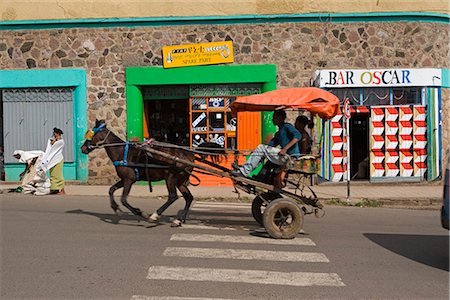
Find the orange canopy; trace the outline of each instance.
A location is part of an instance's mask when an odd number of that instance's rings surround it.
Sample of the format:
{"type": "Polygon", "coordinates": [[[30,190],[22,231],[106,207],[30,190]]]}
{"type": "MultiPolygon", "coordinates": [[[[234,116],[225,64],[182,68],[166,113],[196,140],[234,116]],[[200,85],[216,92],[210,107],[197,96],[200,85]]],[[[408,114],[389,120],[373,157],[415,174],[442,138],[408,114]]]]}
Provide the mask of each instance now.
{"type": "Polygon", "coordinates": [[[278,109],[304,109],[318,115],[324,119],[330,119],[340,112],[340,101],[335,95],[322,89],[311,87],[307,87],[303,88],[291,88],[281,89],[259,94],[248,96],[237,97],[236,101],[231,104],[231,109],[234,116],[240,111],[272,111],[278,109]]]}

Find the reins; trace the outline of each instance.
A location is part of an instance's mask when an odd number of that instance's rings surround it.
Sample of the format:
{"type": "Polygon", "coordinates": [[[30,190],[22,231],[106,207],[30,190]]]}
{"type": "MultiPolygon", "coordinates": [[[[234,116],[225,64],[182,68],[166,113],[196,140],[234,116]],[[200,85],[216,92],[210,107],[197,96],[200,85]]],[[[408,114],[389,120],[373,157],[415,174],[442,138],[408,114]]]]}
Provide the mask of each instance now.
{"type": "Polygon", "coordinates": [[[95,145],[99,147],[100,147],[104,144],[105,144],[106,139],[108,138],[111,133],[112,132],[108,129],[107,128],[108,132],[104,139],[100,141],[95,145]]]}
{"type": "MultiPolygon", "coordinates": [[[[109,143],[107,145],[106,141],[112,132],[103,124],[98,127],[93,128],[93,133],[94,135],[104,129],[108,130],[106,136],[95,145],[90,145],[90,139],[88,139],[88,147],[93,150],[109,147],[117,147],[124,146],[124,156],[122,160],[118,161],[113,161],[114,166],[118,167],[118,166],[135,168],[136,177],[139,178],[139,173],[137,168],[144,168],[146,177],[148,181],[150,192],[153,190],[151,185],[149,169],[164,169],[175,168],[185,172],[191,177],[195,178],[198,182],[194,183],[189,180],[189,184],[193,186],[198,186],[201,182],[200,178],[186,168],[175,167],[175,164],[170,165],[149,164],[149,155],[145,154],[145,163],[136,163],[128,161],[129,146],[135,146],[138,151],[138,159],[142,156],[143,150],[139,146],[150,143],[129,142],[109,143]]],[[[172,144],[153,141],[151,141],[152,144],[160,147],[180,149],[189,152],[208,155],[215,154],[202,151],[196,151],[189,148],[172,144]]],[[[217,150],[217,148],[209,148],[212,150],[217,150]]],[[[199,159],[197,156],[193,159],[199,159]]]]}

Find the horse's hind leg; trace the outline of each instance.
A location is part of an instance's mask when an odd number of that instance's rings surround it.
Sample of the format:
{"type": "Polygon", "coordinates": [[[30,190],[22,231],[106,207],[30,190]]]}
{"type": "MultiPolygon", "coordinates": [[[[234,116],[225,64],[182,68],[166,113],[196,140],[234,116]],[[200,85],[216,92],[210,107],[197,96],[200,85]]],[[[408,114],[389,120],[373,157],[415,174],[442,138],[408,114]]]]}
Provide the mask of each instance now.
{"type": "Polygon", "coordinates": [[[123,213],[123,212],[119,207],[117,203],[115,202],[114,197],[114,192],[118,189],[122,188],[124,185],[122,180],[120,180],[110,187],[109,192],[110,201],[110,205],[114,212],[118,215],[122,215],[123,213]]]}
{"type": "Polygon", "coordinates": [[[165,210],[171,205],[178,199],[175,182],[175,178],[174,178],[173,174],[169,174],[168,178],[166,180],[166,186],[169,194],[168,199],[161,207],[157,209],[157,211],[152,214],[149,218],[152,221],[156,222],[165,210]]]}
{"type": "Polygon", "coordinates": [[[186,183],[183,183],[182,185],[178,187],[179,190],[182,194],[185,200],[185,206],[183,210],[181,212],[178,219],[174,221],[172,225],[173,227],[177,226],[181,226],[181,223],[185,223],[190,207],[193,201],[193,197],[191,193],[187,187],[186,183]]]}

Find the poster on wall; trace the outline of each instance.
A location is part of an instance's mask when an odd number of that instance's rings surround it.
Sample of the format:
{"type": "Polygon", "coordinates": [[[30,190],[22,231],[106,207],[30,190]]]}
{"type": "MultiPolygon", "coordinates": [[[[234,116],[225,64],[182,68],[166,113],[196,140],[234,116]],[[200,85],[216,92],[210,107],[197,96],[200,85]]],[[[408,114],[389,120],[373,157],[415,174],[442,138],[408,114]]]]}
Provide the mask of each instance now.
{"type": "Polygon", "coordinates": [[[192,131],[195,132],[204,132],[208,131],[207,124],[207,114],[204,112],[195,112],[193,113],[192,114],[192,131]]]}

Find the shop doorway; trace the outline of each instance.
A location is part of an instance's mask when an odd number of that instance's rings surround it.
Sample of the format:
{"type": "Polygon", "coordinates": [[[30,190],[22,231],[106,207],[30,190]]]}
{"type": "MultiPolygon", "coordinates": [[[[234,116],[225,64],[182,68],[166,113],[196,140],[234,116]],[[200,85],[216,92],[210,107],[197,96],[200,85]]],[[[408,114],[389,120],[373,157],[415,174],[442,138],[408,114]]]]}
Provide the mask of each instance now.
{"type": "Polygon", "coordinates": [[[369,113],[358,113],[352,115],[350,119],[350,172],[352,180],[369,180],[370,172],[370,163],[369,140],[369,113]]]}
{"type": "Polygon", "coordinates": [[[147,128],[147,132],[144,132],[144,138],[153,138],[159,141],[172,143],[177,145],[188,146],[190,142],[189,137],[189,99],[176,99],[174,100],[150,100],[144,101],[144,112],[147,128]]]}

